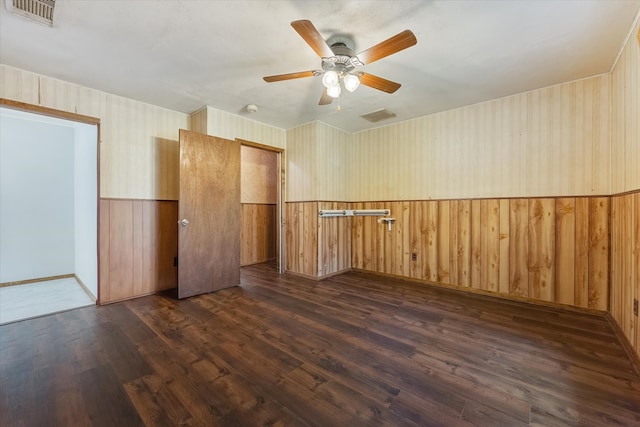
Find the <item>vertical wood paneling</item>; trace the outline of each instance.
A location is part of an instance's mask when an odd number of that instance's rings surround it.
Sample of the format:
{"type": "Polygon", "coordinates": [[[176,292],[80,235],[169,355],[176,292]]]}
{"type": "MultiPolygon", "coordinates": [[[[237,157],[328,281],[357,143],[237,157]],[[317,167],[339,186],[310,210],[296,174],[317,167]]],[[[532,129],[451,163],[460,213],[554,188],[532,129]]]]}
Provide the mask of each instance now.
{"type": "Polygon", "coordinates": [[[575,207],[575,262],[574,277],[575,285],[574,304],[579,307],[589,308],[589,252],[590,248],[589,227],[589,198],[576,198],[575,207]]]}
{"type": "Polygon", "coordinates": [[[99,250],[100,268],[100,303],[106,303],[145,295],[167,289],[174,288],[177,284],[177,271],[174,265],[174,259],[177,255],[177,203],[171,201],[100,199],[100,246],[99,250]]]}
{"type": "Polygon", "coordinates": [[[319,251],[318,250],[318,202],[309,202],[303,204],[302,208],[300,225],[303,231],[299,235],[303,237],[299,244],[300,251],[298,255],[300,259],[301,273],[314,276],[318,274],[319,251]]]}
{"type": "Polygon", "coordinates": [[[510,272],[510,263],[509,248],[511,243],[510,236],[510,213],[509,200],[505,199],[501,199],[499,202],[499,240],[499,260],[500,264],[499,279],[499,292],[503,294],[509,294],[510,272]]]}
{"type": "Polygon", "coordinates": [[[143,293],[144,278],[143,271],[143,260],[145,256],[145,249],[143,246],[144,219],[143,214],[143,200],[134,200],[130,202],[132,206],[133,232],[133,254],[132,259],[133,269],[133,275],[132,279],[133,285],[133,295],[142,295],[143,293]]]}
{"type": "Polygon", "coordinates": [[[611,258],[611,277],[610,312],[636,353],[640,358],[640,327],[639,318],[633,314],[633,300],[640,298],[640,191],[631,194],[627,194],[611,198],[610,213],[611,225],[611,242],[610,246],[611,258]]]}
{"type": "Polygon", "coordinates": [[[409,212],[410,222],[409,226],[410,242],[410,257],[414,252],[416,255],[416,260],[410,261],[410,277],[418,279],[422,278],[423,270],[423,262],[425,255],[422,243],[423,236],[422,217],[422,213],[421,204],[418,202],[409,202],[409,212]]]}
{"type": "Polygon", "coordinates": [[[529,288],[529,275],[528,260],[529,242],[528,223],[529,219],[528,206],[528,201],[521,199],[514,199],[510,201],[510,224],[511,244],[509,252],[509,293],[518,296],[528,296],[529,288]]]}
{"type": "Polygon", "coordinates": [[[437,241],[438,201],[427,201],[425,202],[421,202],[423,205],[423,216],[422,214],[424,231],[423,238],[423,245],[426,256],[423,266],[423,278],[427,280],[437,282],[437,269],[438,265],[437,260],[437,241]]]}
{"type": "Polygon", "coordinates": [[[437,263],[438,267],[437,272],[437,282],[447,284],[451,284],[450,273],[450,261],[449,257],[450,253],[450,201],[440,201],[438,204],[438,218],[437,231],[438,235],[437,244],[437,263]]]}
{"type": "Polygon", "coordinates": [[[481,239],[482,225],[481,227],[482,215],[482,200],[471,200],[471,245],[470,249],[471,257],[470,271],[471,281],[471,287],[478,289],[482,289],[482,280],[481,239]]]}
{"type": "Polygon", "coordinates": [[[487,241],[481,243],[482,255],[481,253],[482,264],[481,269],[482,287],[488,291],[495,292],[499,292],[500,268],[500,201],[496,199],[487,199],[482,201],[481,208],[481,212],[485,222],[481,224],[481,238],[487,241]]]}
{"type": "Polygon", "coordinates": [[[255,204],[243,203],[241,206],[242,223],[241,232],[241,265],[248,265],[267,261],[276,257],[277,227],[276,205],[272,204],[255,204]]]}
{"type": "MultiPolygon", "coordinates": [[[[352,255],[351,262],[352,268],[357,269],[364,269],[364,256],[363,247],[364,237],[363,233],[364,219],[363,217],[354,217],[352,220],[351,245],[351,251],[352,255]]],[[[363,208],[361,203],[355,203],[350,205],[355,210],[363,208]]]]}
{"type": "MultiPolygon", "coordinates": [[[[317,275],[317,269],[309,268],[309,262],[312,268],[317,261],[317,245],[315,241],[317,234],[316,226],[313,229],[314,241],[304,241],[309,233],[308,231],[305,235],[305,227],[310,227],[314,224],[305,224],[305,203],[287,203],[285,207],[287,220],[286,227],[286,242],[287,246],[286,261],[286,270],[302,274],[313,275],[317,275]],[[304,262],[305,256],[311,261],[304,262]]],[[[316,205],[316,203],[311,204],[316,205]]]]}
{"type": "Polygon", "coordinates": [[[129,200],[111,200],[109,207],[109,219],[110,223],[109,238],[109,275],[110,279],[109,286],[110,301],[114,301],[132,297],[135,294],[134,289],[133,275],[134,265],[134,230],[133,203],[129,200]]]}
{"type": "Polygon", "coordinates": [[[110,289],[110,204],[110,200],[100,199],[99,204],[99,251],[98,255],[99,259],[99,286],[98,303],[104,303],[111,300],[110,289]]]}
{"type": "Polygon", "coordinates": [[[460,200],[458,203],[458,273],[458,281],[460,286],[467,287],[471,286],[471,200],[460,200]]]}
{"type": "Polygon", "coordinates": [[[554,301],[555,292],[555,199],[530,199],[529,204],[529,296],[533,298],[548,301],[554,301]]]}
{"type": "Polygon", "coordinates": [[[449,263],[449,284],[456,286],[459,285],[459,267],[458,263],[459,239],[459,200],[451,200],[449,208],[449,251],[448,255],[449,263]]]}
{"type": "MultiPolygon", "coordinates": [[[[351,240],[352,218],[338,217],[331,217],[327,218],[318,218],[318,243],[319,265],[318,276],[322,276],[335,273],[346,270],[351,268],[351,240]]],[[[342,210],[347,209],[348,205],[343,202],[320,202],[319,209],[332,209],[342,210]]]]}
{"type": "Polygon", "coordinates": [[[609,237],[608,233],[609,207],[609,198],[604,197],[590,198],[589,223],[590,246],[589,251],[589,308],[604,310],[608,310],[608,291],[609,255],[609,237]]]}
{"type": "Polygon", "coordinates": [[[348,208],[379,209],[392,207],[392,214],[399,219],[391,233],[373,217],[354,218],[355,223],[362,220],[362,227],[354,226],[351,232],[351,244],[346,243],[353,251],[351,268],[360,269],[461,287],[471,287],[480,291],[606,311],[601,302],[608,300],[608,278],[601,276],[601,271],[608,271],[607,257],[610,252],[606,237],[609,231],[607,222],[608,214],[608,197],[575,198],[488,199],[397,202],[372,202],[347,204],[348,208]],[[356,251],[362,251],[362,260],[371,258],[372,262],[357,263],[356,251]],[[417,260],[411,262],[411,255],[415,251],[417,260]]]}
{"type": "Polygon", "coordinates": [[[576,228],[575,221],[575,198],[561,198],[556,200],[556,208],[555,212],[556,220],[556,237],[555,241],[556,247],[555,267],[556,271],[556,288],[554,301],[573,306],[575,298],[575,265],[576,243],[575,232],[576,228]]]}
{"type": "Polygon", "coordinates": [[[174,259],[177,255],[178,243],[177,239],[178,203],[171,201],[156,201],[147,200],[142,201],[143,209],[143,225],[142,236],[143,240],[142,265],[143,277],[142,294],[147,294],[177,287],[177,269],[174,265],[174,259]]]}
{"type": "MultiPolygon", "coordinates": [[[[640,157],[640,110],[640,57],[639,40],[631,37],[623,49],[611,73],[611,112],[612,116],[611,133],[611,185],[612,193],[634,191],[634,193],[617,196],[611,199],[610,213],[611,229],[611,266],[610,312],[640,359],[640,329],[639,318],[633,315],[633,300],[640,298],[640,169],[637,164],[640,157]]],[[[640,37],[640,23],[636,22],[632,32],[640,37]]],[[[594,291],[592,281],[588,291],[594,291]]],[[[593,303],[591,298],[588,303],[593,303]]]]}

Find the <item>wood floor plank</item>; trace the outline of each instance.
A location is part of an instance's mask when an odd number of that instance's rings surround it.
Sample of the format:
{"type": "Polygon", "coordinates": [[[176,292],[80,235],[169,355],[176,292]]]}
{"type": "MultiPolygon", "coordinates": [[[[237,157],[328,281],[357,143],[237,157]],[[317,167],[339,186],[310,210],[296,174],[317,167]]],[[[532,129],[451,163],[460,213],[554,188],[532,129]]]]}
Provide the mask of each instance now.
{"type": "Polygon", "coordinates": [[[99,307],[87,307],[46,317],[0,326],[0,426],[76,425],[222,426],[253,425],[286,426],[457,426],[486,425],[491,426],[640,425],[640,381],[608,318],[461,293],[418,283],[354,272],[318,281],[278,274],[274,265],[260,264],[243,268],[241,286],[178,301],[173,291],[99,307]]]}

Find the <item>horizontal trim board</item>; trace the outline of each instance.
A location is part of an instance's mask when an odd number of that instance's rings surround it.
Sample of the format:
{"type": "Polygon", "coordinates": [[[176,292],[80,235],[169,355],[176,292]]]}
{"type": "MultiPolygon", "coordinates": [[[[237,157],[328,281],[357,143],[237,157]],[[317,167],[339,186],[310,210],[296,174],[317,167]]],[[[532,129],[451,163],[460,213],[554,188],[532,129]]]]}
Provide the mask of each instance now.
{"type": "Polygon", "coordinates": [[[19,281],[8,282],[0,283],[0,287],[6,287],[34,283],[70,278],[76,278],[75,274],[71,273],[72,274],[68,274],[46,277],[38,278],[19,281]]]}
{"type": "Polygon", "coordinates": [[[516,304],[532,305],[537,307],[541,307],[555,311],[561,311],[575,312],[600,317],[604,317],[608,315],[606,311],[574,306],[548,301],[544,301],[517,296],[467,287],[462,287],[441,283],[423,280],[402,276],[353,268],[351,271],[370,276],[382,278],[390,278],[448,290],[454,292],[466,295],[471,295],[479,298],[498,299],[516,304]]]}

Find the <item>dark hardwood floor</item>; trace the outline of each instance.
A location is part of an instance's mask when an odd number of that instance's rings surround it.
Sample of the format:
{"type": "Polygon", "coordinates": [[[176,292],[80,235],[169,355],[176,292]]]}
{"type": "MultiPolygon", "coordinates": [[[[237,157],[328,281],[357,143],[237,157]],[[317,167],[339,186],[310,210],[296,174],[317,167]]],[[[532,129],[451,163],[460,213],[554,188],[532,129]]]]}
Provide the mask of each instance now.
{"type": "Polygon", "coordinates": [[[271,265],[257,265],[242,270],[242,286],[180,301],[168,293],[105,306],[84,308],[0,327],[0,426],[150,425],[247,426],[361,426],[485,425],[489,426],[640,425],[640,381],[608,321],[603,317],[558,311],[482,297],[476,297],[401,281],[352,273],[317,282],[286,275],[278,276],[271,265]]]}

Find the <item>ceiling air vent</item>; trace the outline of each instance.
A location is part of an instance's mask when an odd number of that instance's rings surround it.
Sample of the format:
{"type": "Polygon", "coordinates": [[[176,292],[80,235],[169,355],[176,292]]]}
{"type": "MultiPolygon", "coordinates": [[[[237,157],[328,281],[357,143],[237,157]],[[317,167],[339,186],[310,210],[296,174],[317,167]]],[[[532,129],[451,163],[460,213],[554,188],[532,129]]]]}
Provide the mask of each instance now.
{"type": "Polygon", "coordinates": [[[41,23],[52,27],[53,19],[53,13],[55,4],[55,0],[5,0],[7,9],[11,12],[17,15],[33,21],[41,23]]]}
{"type": "Polygon", "coordinates": [[[396,114],[392,112],[385,109],[381,109],[361,116],[363,118],[371,122],[376,122],[394,117],[396,116],[396,114]]]}

